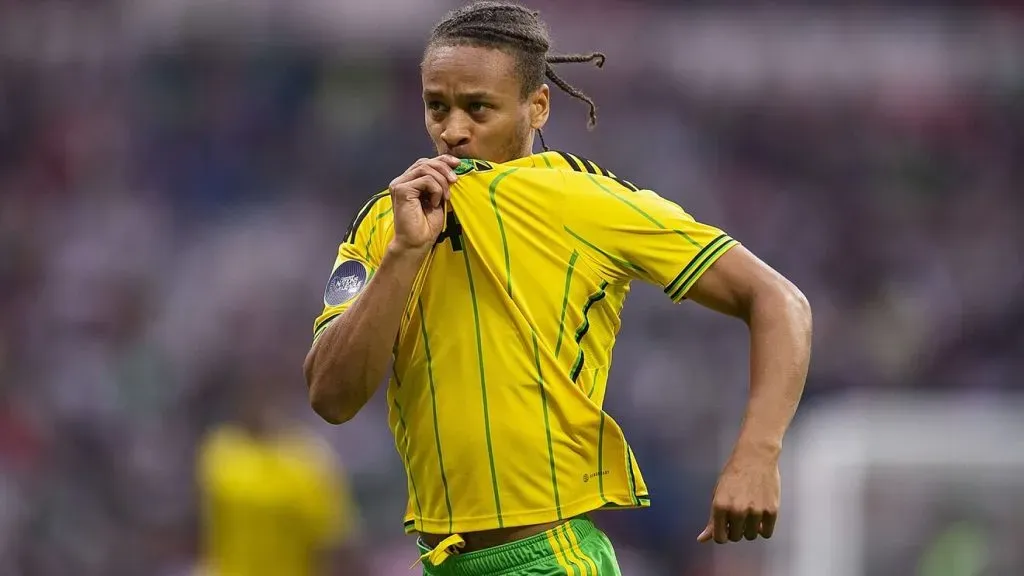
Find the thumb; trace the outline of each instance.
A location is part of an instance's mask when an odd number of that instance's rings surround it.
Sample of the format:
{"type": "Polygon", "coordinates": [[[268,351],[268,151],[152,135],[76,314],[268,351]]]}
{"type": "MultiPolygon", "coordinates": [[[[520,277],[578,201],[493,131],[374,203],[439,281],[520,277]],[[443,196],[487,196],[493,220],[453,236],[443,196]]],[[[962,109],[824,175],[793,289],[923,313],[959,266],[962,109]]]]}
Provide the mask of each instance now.
{"type": "Polygon", "coordinates": [[[712,529],[710,525],[707,525],[704,529],[697,537],[697,541],[700,543],[706,542],[711,540],[713,534],[712,529]]]}

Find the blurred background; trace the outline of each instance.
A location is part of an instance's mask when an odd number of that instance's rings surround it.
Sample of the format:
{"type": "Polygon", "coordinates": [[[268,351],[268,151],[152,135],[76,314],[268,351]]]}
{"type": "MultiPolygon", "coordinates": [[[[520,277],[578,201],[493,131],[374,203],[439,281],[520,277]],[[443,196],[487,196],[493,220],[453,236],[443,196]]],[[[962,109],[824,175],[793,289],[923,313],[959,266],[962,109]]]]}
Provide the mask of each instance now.
{"type": "MultiPolygon", "coordinates": [[[[457,3],[451,0],[0,0],[0,575],[198,575],[208,538],[204,527],[212,517],[254,526],[260,510],[279,517],[261,528],[269,552],[285,541],[318,549],[324,574],[409,575],[416,548],[402,532],[406,482],[389,432],[381,394],[353,421],[337,429],[319,422],[307,406],[300,367],[338,244],[357,208],[417,158],[432,152],[423,128],[417,62],[431,25],[457,3]]],[[[546,140],[554,148],[576,152],[677,202],[701,220],[721,226],[802,287],[813,304],[816,324],[813,365],[802,410],[787,444],[782,518],[772,543],[697,547],[717,473],[735,436],[747,389],[745,326],[688,304],[674,308],[657,289],[638,286],[626,308],[605,408],[624,426],[653,493],[653,509],[599,514],[628,576],[995,576],[1024,574],[1024,419],[1014,400],[1024,389],[1024,95],[1024,8],[1012,0],[965,2],[681,2],[646,0],[534,0],[553,30],[558,52],[604,50],[605,69],[567,65],[559,72],[598,101],[600,120],[595,132],[585,130],[586,108],[556,91],[546,140]]],[[[253,550],[254,565],[235,575],[296,573],[253,550]]]]}

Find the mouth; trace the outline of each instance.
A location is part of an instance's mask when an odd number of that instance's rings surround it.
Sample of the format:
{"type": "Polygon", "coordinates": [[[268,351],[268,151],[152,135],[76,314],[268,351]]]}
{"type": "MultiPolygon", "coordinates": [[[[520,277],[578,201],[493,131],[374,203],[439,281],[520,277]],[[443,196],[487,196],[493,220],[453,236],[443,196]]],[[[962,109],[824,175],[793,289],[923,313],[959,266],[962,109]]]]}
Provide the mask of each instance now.
{"type": "Polygon", "coordinates": [[[444,154],[448,154],[460,159],[469,158],[473,158],[471,151],[468,147],[459,147],[451,148],[447,148],[444,154]]]}

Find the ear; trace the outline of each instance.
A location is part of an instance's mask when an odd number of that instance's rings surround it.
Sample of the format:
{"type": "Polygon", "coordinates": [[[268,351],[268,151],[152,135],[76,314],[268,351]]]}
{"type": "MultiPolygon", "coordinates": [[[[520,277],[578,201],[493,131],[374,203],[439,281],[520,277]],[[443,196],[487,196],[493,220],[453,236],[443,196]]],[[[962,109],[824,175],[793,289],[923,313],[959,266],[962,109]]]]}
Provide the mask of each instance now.
{"type": "Polygon", "coordinates": [[[534,130],[543,128],[546,124],[550,113],[550,90],[547,84],[542,84],[539,88],[532,93],[529,98],[529,106],[530,122],[531,126],[534,130]]]}

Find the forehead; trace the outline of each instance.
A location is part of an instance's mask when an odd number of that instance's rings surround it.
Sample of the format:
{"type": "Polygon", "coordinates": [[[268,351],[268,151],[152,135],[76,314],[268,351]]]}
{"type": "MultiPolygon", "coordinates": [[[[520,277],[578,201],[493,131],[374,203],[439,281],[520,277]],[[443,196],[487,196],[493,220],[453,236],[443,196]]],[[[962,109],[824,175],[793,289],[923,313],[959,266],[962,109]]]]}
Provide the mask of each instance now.
{"type": "Polygon", "coordinates": [[[506,93],[519,93],[519,82],[515,74],[515,60],[513,56],[498,49],[464,45],[462,46],[437,46],[429,49],[424,57],[421,72],[424,93],[458,94],[471,93],[487,93],[499,95],[506,93]]]}

